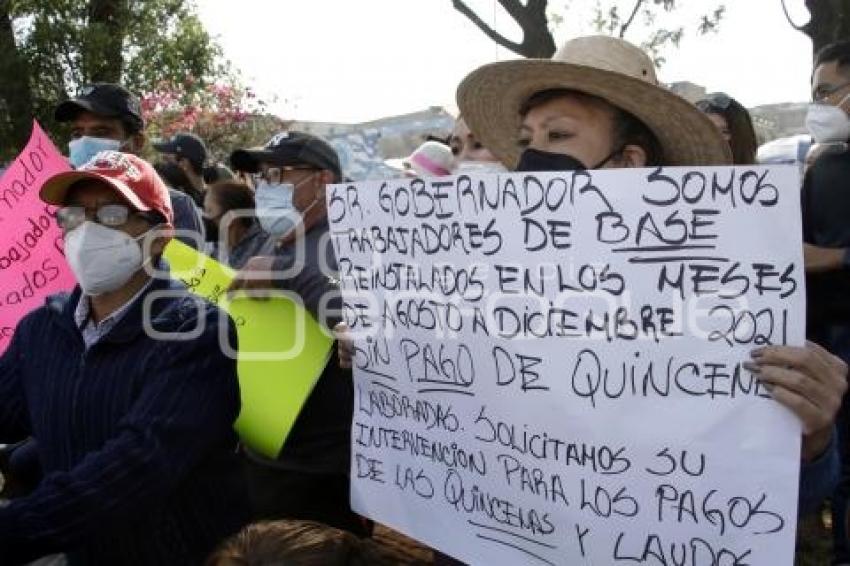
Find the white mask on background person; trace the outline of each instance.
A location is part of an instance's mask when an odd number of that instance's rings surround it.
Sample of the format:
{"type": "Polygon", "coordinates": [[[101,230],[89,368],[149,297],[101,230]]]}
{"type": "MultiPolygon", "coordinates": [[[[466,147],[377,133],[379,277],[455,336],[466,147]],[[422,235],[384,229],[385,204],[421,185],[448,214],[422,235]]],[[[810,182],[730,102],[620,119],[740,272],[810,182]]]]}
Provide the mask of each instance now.
{"type": "Polygon", "coordinates": [[[84,136],[69,141],[69,160],[71,164],[75,169],[80,167],[89,161],[99,153],[103,151],[119,151],[122,145],[122,142],[112,139],[84,136]]]}
{"type": "Polygon", "coordinates": [[[466,174],[480,174],[507,173],[507,168],[499,162],[473,161],[469,160],[465,160],[458,163],[452,172],[453,175],[466,174]]]}
{"type": "Polygon", "coordinates": [[[64,248],[66,259],[84,294],[88,296],[97,296],[119,289],[143,266],[142,251],[138,240],[144,237],[147,233],[134,238],[122,231],[107,227],[91,221],[86,221],[64,235],[64,248]]]}
{"type": "Polygon", "coordinates": [[[816,143],[846,142],[850,137],[850,117],[841,107],[847,100],[850,95],[844,97],[838,105],[819,103],[810,104],[806,117],[805,123],[807,129],[816,143]]]}

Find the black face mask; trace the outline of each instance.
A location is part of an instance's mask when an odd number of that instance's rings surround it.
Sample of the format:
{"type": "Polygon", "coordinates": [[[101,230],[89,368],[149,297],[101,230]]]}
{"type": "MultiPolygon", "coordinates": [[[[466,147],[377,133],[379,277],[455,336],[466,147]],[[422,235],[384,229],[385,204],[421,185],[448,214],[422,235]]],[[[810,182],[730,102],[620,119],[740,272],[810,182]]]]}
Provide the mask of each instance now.
{"type": "Polygon", "coordinates": [[[217,242],[219,239],[219,227],[218,222],[206,216],[203,216],[202,219],[205,229],[207,242],[217,242]]]}
{"type": "Polygon", "coordinates": [[[582,170],[586,169],[585,165],[580,161],[574,157],[566,154],[547,152],[531,148],[527,148],[522,153],[518,164],[515,170],[518,172],[561,171],[582,170]]]}
{"type": "MultiPolygon", "coordinates": [[[[548,152],[539,150],[532,148],[527,148],[522,153],[518,164],[514,171],[520,172],[555,171],[562,171],[583,170],[588,169],[581,161],[574,157],[566,154],[548,152]]],[[[604,165],[615,155],[621,152],[622,148],[613,151],[596,165],[589,169],[597,169],[604,165]]]]}

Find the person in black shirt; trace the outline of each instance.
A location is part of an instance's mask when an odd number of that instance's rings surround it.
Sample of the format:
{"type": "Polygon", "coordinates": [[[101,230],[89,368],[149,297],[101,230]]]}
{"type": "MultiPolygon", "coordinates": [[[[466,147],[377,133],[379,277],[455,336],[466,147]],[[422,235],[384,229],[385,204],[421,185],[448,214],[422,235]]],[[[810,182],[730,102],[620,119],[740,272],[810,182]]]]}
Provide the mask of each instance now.
{"type": "MultiPolygon", "coordinates": [[[[825,46],[817,55],[812,80],[812,103],[806,120],[807,126],[819,148],[829,147],[830,151],[822,151],[806,172],[802,193],[803,233],[808,301],[808,339],[824,345],[834,354],[846,361],[850,360],[850,216],[850,152],[847,148],[850,130],[850,40],[825,46]]],[[[850,409],[846,396],[837,418],[838,439],[841,458],[841,477],[832,499],[834,553],[833,564],[850,563],[850,547],[844,527],[848,497],[850,493],[850,409]]]]}
{"type": "Polygon", "coordinates": [[[184,173],[191,187],[191,191],[186,191],[195,200],[199,207],[203,207],[203,196],[199,199],[194,195],[202,195],[206,189],[206,185],[204,177],[206,163],[208,155],[206,146],[201,138],[189,133],[178,133],[169,140],[154,143],[153,147],[163,156],[164,161],[176,164],[184,173]]]}
{"type": "MultiPolygon", "coordinates": [[[[262,148],[236,150],[230,158],[235,169],[261,176],[257,184],[264,183],[275,191],[291,190],[293,211],[297,211],[293,228],[278,240],[274,255],[259,255],[246,261],[232,283],[231,290],[280,290],[296,294],[319,323],[330,329],[340,322],[341,295],[338,283],[338,269],[329,234],[325,196],[325,186],[342,180],[338,155],[329,144],[317,137],[301,132],[281,132],[262,148]]],[[[340,368],[337,356],[331,356],[323,372],[306,402],[277,458],[271,460],[243,446],[249,492],[256,518],[313,520],[362,536],[369,534],[367,524],[351,510],[349,481],[351,429],[354,401],[354,391],[350,370],[340,368]]]]}

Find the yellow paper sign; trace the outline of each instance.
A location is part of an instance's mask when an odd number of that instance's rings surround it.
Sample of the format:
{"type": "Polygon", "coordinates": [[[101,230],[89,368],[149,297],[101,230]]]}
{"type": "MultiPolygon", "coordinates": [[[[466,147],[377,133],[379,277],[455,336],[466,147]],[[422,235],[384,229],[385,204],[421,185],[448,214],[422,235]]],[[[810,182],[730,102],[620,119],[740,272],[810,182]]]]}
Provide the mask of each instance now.
{"type": "Polygon", "coordinates": [[[164,257],[169,262],[173,277],[185,283],[192,292],[209,300],[230,314],[236,324],[239,344],[238,369],[242,406],[235,427],[243,442],[256,451],[272,459],[278,455],[296,419],[327,363],[333,341],[307,310],[287,297],[274,296],[267,300],[258,300],[242,296],[228,297],[225,292],[234,276],[235,271],[175,239],[165,249],[164,257]]]}

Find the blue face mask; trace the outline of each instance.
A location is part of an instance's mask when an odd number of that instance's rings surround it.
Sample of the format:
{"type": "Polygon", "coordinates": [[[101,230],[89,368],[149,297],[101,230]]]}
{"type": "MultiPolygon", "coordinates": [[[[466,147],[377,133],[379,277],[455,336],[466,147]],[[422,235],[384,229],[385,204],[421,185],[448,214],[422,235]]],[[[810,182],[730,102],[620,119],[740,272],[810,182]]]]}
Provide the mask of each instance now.
{"type": "Polygon", "coordinates": [[[83,136],[70,141],[69,146],[69,161],[74,168],[78,168],[91,160],[94,156],[103,151],[119,151],[123,142],[111,139],[83,136]]]}
{"type": "Polygon", "coordinates": [[[283,235],[295,225],[296,213],[292,205],[292,198],[294,190],[294,185],[287,183],[269,183],[264,180],[257,185],[255,193],[256,209],[256,214],[262,228],[267,232],[273,235],[283,235]]]}

